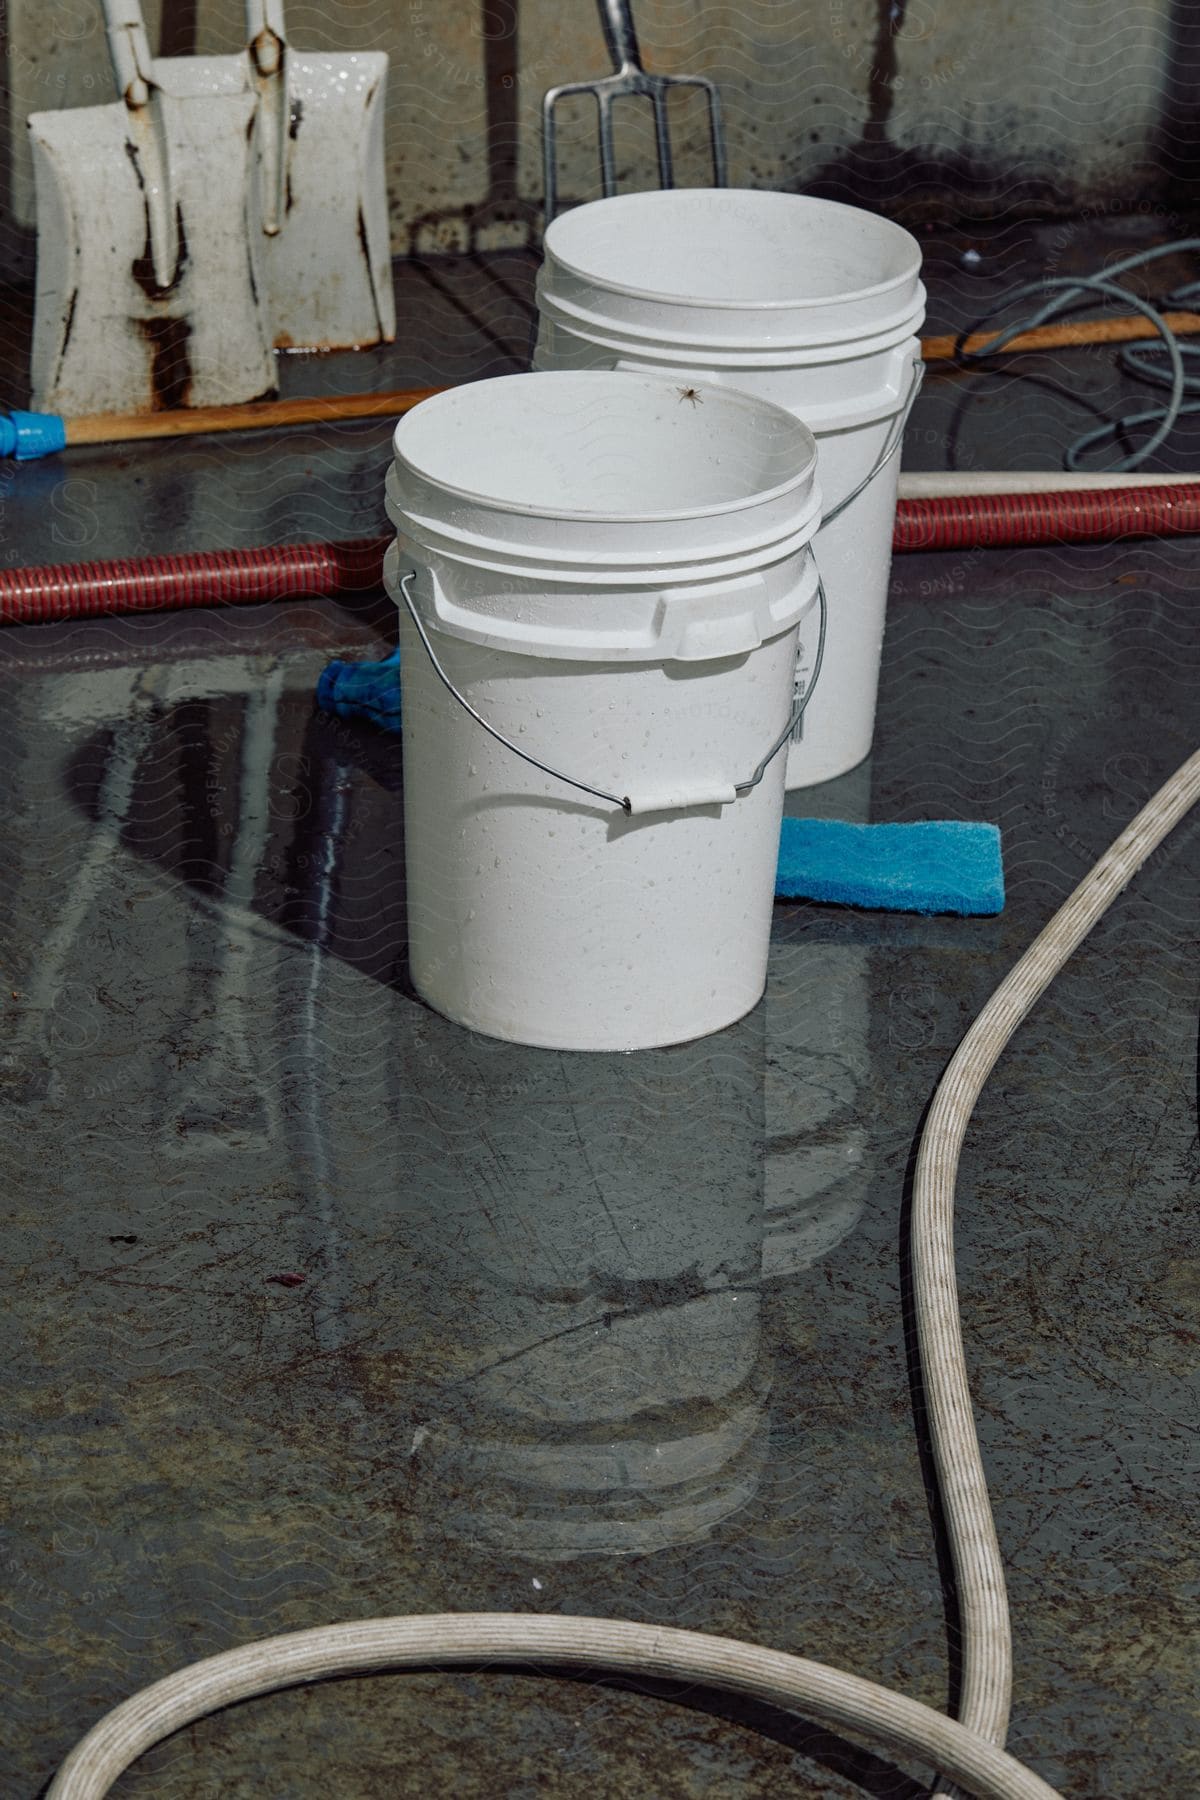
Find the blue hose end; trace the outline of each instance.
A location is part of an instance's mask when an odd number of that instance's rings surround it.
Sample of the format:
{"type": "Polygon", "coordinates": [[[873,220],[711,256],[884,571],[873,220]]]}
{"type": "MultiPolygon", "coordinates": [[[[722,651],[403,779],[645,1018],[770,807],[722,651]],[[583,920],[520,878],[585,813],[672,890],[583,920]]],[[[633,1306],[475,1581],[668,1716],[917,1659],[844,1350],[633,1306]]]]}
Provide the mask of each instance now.
{"type": "Polygon", "coordinates": [[[61,416],[11,409],[7,415],[0,415],[0,456],[11,456],[20,461],[33,460],[62,451],[66,445],[65,421],[61,416]]]}

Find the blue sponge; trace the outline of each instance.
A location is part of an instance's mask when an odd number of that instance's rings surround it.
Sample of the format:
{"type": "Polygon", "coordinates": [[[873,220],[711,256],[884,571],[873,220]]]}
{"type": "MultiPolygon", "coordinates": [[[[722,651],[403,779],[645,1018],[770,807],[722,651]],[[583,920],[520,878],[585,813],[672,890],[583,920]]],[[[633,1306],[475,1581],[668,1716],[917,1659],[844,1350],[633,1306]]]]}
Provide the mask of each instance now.
{"type": "Polygon", "coordinates": [[[993,916],[1004,908],[1004,887],[999,827],[985,822],[944,821],[886,824],[855,824],[836,821],[784,818],[776,883],[776,899],[805,899],[883,910],[993,916]]]}
{"type": "MultiPolygon", "coordinates": [[[[784,818],[775,893],[778,900],[805,899],[884,910],[971,915],[994,915],[1003,909],[1004,891],[999,828],[991,824],[954,821],[869,825],[784,818]]],[[[391,732],[401,731],[399,649],[383,661],[357,663],[333,662],[322,673],[316,694],[318,706],[343,718],[363,717],[391,732]]]]}
{"type": "Polygon", "coordinates": [[[400,653],[398,648],[383,661],[352,663],[339,660],[329,663],[319,678],[316,691],[316,703],[320,709],[346,719],[362,717],[388,730],[400,732],[400,653]]]}

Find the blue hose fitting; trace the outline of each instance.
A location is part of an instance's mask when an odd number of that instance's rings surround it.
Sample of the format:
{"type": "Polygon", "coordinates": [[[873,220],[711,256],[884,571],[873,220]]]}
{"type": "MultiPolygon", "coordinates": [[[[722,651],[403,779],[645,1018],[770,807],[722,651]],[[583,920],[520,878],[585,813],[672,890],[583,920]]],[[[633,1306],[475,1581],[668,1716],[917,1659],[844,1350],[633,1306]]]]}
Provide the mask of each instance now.
{"type": "Polygon", "coordinates": [[[65,421],[61,416],[12,409],[6,414],[0,414],[0,456],[11,456],[20,461],[32,460],[61,451],[66,447],[65,421]]]}

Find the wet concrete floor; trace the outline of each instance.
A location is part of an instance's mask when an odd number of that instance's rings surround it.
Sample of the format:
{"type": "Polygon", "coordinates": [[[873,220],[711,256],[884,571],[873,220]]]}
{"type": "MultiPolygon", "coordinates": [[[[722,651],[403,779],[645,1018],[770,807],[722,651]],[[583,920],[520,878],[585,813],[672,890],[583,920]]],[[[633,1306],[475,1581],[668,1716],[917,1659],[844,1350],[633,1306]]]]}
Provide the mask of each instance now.
{"type": "MultiPolygon", "coordinates": [[[[114,1702],[190,1660],[266,1634],[368,1614],[479,1609],[598,1613],[730,1633],[833,1662],[946,1707],[955,1689],[955,1634],[925,1492],[908,1357],[901,1213],[922,1110],[958,1037],[1025,944],[1198,734],[1197,543],[1181,542],[897,558],[875,751],[869,765],[789,809],[871,819],[978,817],[1002,826],[1009,902],[998,920],[954,920],[777,905],[766,1001],[737,1028],[694,1045],[628,1057],[558,1055],[474,1038],[425,1009],[406,988],[401,744],[313,709],[315,677],[331,655],[382,655],[393,628],[386,602],[314,603],[13,629],[0,633],[0,735],[4,762],[2,1170],[7,1303],[4,1508],[0,1536],[11,1718],[0,1760],[3,1793],[34,1796],[78,1736],[114,1702]]],[[[1182,1795],[1200,1788],[1196,1711],[1196,927],[1200,818],[1157,853],[1018,1035],[985,1093],[963,1157],[958,1251],[968,1360],[1015,1618],[1016,1684],[1010,1746],[1069,1796],[1182,1795]]],[[[270,1697],[202,1722],[148,1755],[118,1789],[129,1796],[345,1795],[919,1796],[927,1774],[753,1703],[659,1685],[481,1671],[350,1680],[270,1697]]],[[[7,564],[380,531],[386,426],[81,453],[2,475],[0,553],[7,564]]],[[[518,257],[486,270],[433,264],[395,355],[289,369],[291,385],[388,386],[520,366],[529,272],[518,257]]],[[[1012,383],[990,408],[951,373],[931,380],[913,422],[911,466],[1047,464],[1058,413],[1012,383]]],[[[1079,356],[1046,369],[1068,394],[1101,390],[1108,369],[1079,356]]],[[[949,278],[933,297],[946,321],[968,304],[949,278]]],[[[1038,239],[997,251],[1008,279],[1038,239]]]]}

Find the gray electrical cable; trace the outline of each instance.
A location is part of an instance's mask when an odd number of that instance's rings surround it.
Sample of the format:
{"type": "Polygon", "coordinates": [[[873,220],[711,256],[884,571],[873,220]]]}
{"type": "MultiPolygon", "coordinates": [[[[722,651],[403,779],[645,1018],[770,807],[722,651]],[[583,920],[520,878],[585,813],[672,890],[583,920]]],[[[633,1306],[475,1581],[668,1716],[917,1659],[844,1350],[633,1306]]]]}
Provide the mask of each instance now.
{"type": "Polygon", "coordinates": [[[918,1153],[912,1225],[914,1281],[921,1363],[942,1503],[953,1552],[964,1642],[964,1694],[959,1723],[896,1693],[825,1665],[733,1640],[623,1621],[541,1615],[466,1614],[406,1617],[341,1624],[261,1641],[199,1662],[143,1690],[104,1717],[72,1751],[49,1789],[47,1800],[103,1800],[113,1783],[147,1748],[185,1725],[236,1700],[324,1677],[404,1666],[484,1662],[596,1668],[701,1681],[803,1711],[816,1719],[936,1763],[946,1776],[983,1800],[1048,1800],[1055,1790],[1002,1750],[1011,1694],[1011,1643],[1003,1574],[971,1408],[958,1308],[953,1241],[954,1191],[961,1145],[982,1087],[1011,1036],[1063,965],[1136,871],[1200,797],[1200,754],[1198,750],[1149,801],[1062,906],[992,996],[956,1051],[935,1094],[918,1153]]]}
{"type": "Polygon", "coordinates": [[[1116,284],[1114,278],[1166,257],[1200,252],[1200,238],[1184,238],[1131,254],[1090,275],[1046,278],[1015,288],[959,334],[957,355],[967,364],[1007,350],[1015,337],[1044,325],[1094,295],[1141,313],[1155,328],[1159,338],[1153,344],[1124,350],[1119,359],[1122,368],[1169,391],[1167,404],[1108,421],[1082,434],[1067,447],[1064,460],[1066,470],[1079,471],[1086,451],[1131,426],[1152,424],[1156,427],[1145,442],[1114,465],[1117,471],[1132,471],[1166,441],[1180,416],[1200,412],[1200,402],[1187,402],[1186,393],[1200,391],[1200,378],[1187,376],[1183,359],[1200,355],[1200,349],[1182,344],[1163,314],[1165,306],[1191,304],[1200,283],[1179,288],[1161,304],[1149,302],[1116,284]],[[997,313],[1018,302],[1041,298],[1044,303],[1034,313],[1004,328],[986,345],[968,350],[965,342],[997,313]],[[1168,367],[1164,368],[1153,359],[1165,353],[1168,367]]]}

